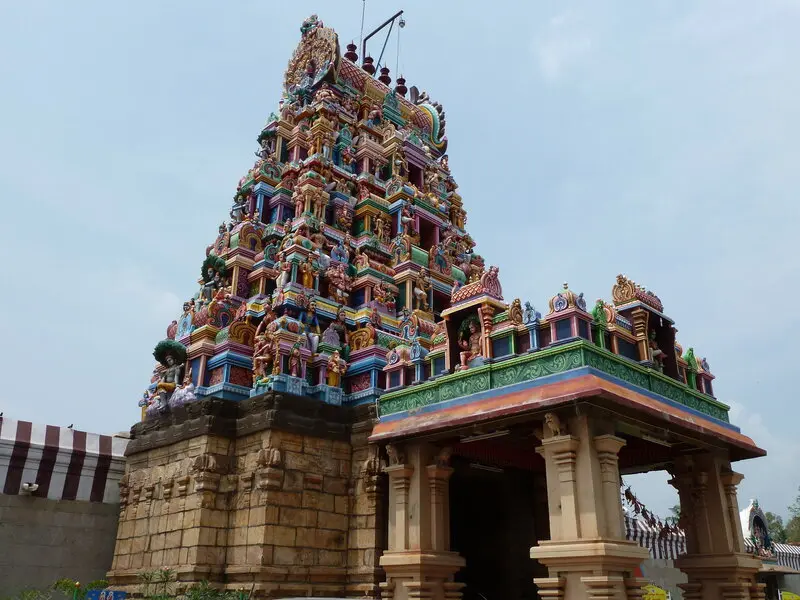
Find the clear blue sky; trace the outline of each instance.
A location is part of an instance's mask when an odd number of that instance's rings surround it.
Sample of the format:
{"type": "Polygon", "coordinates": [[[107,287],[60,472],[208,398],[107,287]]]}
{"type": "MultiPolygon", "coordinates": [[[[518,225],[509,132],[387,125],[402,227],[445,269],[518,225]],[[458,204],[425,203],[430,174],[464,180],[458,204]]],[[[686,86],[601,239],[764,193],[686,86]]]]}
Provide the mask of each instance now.
{"type": "MultiPolygon", "coordinates": [[[[739,503],[757,495],[766,509],[783,513],[800,485],[796,340],[800,339],[800,318],[793,306],[800,287],[797,241],[800,145],[799,5],[790,1],[626,2],[404,2],[400,5],[369,0],[366,19],[368,30],[402,6],[408,23],[401,35],[400,67],[409,84],[425,89],[446,108],[450,163],[469,212],[468,226],[488,262],[499,265],[506,297],[529,299],[542,310],[564,280],[591,299],[609,296],[616,274],[621,272],[658,293],[679,328],[679,340],[710,360],[719,398],[733,406],[732,419],[771,453],[767,459],[738,464],[745,476],[739,503]]],[[[125,430],[139,417],[136,405],[153,369],[152,348],[194,290],[205,248],[227,214],[237,181],[254,162],[255,138],[280,97],[284,68],[299,38],[299,23],[312,12],[338,31],[343,44],[358,36],[362,2],[242,1],[32,1],[0,3],[0,251],[4,264],[0,306],[3,322],[1,410],[13,417],[101,432],[125,430]]],[[[663,515],[676,498],[661,474],[636,483],[639,495],[663,515]]],[[[395,76],[396,39],[391,38],[388,63],[395,76]]]]}

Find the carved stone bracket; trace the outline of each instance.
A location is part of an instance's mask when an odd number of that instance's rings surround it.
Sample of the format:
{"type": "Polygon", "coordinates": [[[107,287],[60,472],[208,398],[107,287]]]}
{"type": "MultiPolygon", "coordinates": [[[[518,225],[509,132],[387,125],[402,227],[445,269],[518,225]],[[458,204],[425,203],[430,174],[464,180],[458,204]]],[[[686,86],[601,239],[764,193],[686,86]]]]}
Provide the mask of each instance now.
{"type": "Polygon", "coordinates": [[[648,583],[648,580],[644,578],[632,577],[634,578],[627,578],[624,582],[628,600],[641,600],[644,595],[644,591],[643,587],[648,583]]]}
{"type": "Polygon", "coordinates": [[[175,481],[177,485],[177,496],[182,497],[186,495],[188,490],[188,485],[190,481],[190,477],[187,475],[183,475],[185,476],[177,477],[175,481]]]}
{"type": "Polygon", "coordinates": [[[173,492],[174,488],[174,482],[171,478],[166,480],[162,481],[162,488],[164,500],[169,501],[172,497],[173,492]]]}
{"type": "Polygon", "coordinates": [[[270,467],[260,468],[256,473],[256,486],[258,490],[263,491],[271,489],[281,489],[284,471],[282,469],[270,467]]]}
{"type": "Polygon", "coordinates": [[[619,597],[619,592],[625,589],[624,580],[622,576],[586,576],[579,578],[585,587],[586,593],[587,600],[608,600],[619,597]]]}
{"type": "Polygon", "coordinates": [[[566,579],[562,577],[549,577],[547,578],[535,578],[533,582],[537,585],[539,595],[542,600],[559,600],[564,598],[566,582],[566,579]]]}

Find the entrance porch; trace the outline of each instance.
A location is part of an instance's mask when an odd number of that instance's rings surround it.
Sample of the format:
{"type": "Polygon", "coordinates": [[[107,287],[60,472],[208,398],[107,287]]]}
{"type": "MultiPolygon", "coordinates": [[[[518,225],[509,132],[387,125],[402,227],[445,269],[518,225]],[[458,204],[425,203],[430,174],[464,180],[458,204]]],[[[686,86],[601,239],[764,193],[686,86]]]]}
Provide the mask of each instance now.
{"type": "Polygon", "coordinates": [[[559,381],[556,389],[490,394],[471,403],[409,411],[376,424],[370,441],[386,446],[389,459],[388,548],[379,562],[387,575],[381,595],[396,600],[409,598],[498,600],[502,598],[615,599],[641,598],[643,581],[633,574],[648,555],[647,550],[626,539],[621,500],[620,469],[627,473],[668,470],[679,493],[688,552],[677,564],[688,575],[684,597],[688,600],[745,600],[763,598],[763,586],[755,581],[761,561],[746,552],[739,524],[736,488],[742,477],[731,469],[731,462],[764,454],[734,427],[719,420],[696,415],[626,389],[623,396],[591,374],[592,381],[559,381]]]}

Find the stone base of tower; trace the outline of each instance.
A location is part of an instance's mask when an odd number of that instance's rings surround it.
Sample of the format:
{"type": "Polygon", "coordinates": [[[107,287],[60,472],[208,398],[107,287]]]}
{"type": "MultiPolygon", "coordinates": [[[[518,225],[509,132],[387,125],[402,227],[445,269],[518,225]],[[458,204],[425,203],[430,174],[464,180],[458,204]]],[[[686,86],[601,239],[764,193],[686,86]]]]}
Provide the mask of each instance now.
{"type": "Polygon", "coordinates": [[[140,592],[139,573],[167,568],[174,571],[176,593],[204,580],[228,589],[250,589],[258,597],[313,596],[343,596],[376,597],[382,575],[377,561],[384,545],[379,524],[385,490],[376,448],[366,446],[372,422],[368,409],[353,409],[322,404],[318,400],[271,392],[239,403],[206,398],[168,416],[147,421],[133,428],[126,473],[121,482],[121,512],[114,558],[108,578],[113,588],[140,592]]]}
{"type": "Polygon", "coordinates": [[[540,545],[531,549],[531,557],[548,568],[549,577],[534,580],[542,598],[555,598],[566,600],[575,600],[609,598],[628,598],[632,600],[641,596],[641,588],[645,581],[631,577],[637,566],[649,556],[648,550],[632,542],[596,539],[575,541],[541,541],[540,545]]]}

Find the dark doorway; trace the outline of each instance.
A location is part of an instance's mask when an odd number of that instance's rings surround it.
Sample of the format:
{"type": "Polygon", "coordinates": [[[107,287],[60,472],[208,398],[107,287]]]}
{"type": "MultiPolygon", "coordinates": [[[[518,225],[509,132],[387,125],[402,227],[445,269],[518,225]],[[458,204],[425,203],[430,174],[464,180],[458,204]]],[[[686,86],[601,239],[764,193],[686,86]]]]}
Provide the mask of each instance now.
{"type": "Polygon", "coordinates": [[[466,559],[466,565],[455,577],[456,581],[465,583],[464,600],[534,600],[539,598],[532,579],[548,575],[539,564],[530,558],[530,548],[536,544],[537,538],[547,539],[549,535],[546,510],[546,500],[539,496],[544,493],[540,475],[530,471],[481,464],[455,455],[453,462],[454,471],[450,483],[451,549],[466,559]]]}

